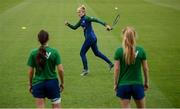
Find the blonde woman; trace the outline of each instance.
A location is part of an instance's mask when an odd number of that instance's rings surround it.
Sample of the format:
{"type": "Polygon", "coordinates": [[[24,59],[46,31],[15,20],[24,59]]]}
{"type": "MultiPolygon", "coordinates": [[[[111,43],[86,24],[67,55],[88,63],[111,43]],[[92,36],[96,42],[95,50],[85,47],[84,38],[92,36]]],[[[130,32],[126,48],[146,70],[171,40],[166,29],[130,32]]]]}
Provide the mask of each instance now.
{"type": "Polygon", "coordinates": [[[82,60],[83,66],[83,70],[81,75],[84,76],[88,74],[88,65],[87,61],[86,54],[89,49],[90,48],[91,48],[94,54],[98,57],[102,59],[107,63],[108,63],[110,71],[112,69],[113,65],[113,63],[103,54],[98,50],[97,41],[97,39],[92,27],[92,22],[95,22],[100,24],[106,27],[107,30],[111,30],[111,27],[104,22],[101,21],[93,17],[90,17],[86,15],[86,9],[84,5],[81,6],[77,8],[77,13],[80,18],[80,19],[76,25],[72,25],[66,21],[65,20],[65,25],[69,27],[74,30],[80,27],[81,26],[83,28],[84,32],[85,40],[83,44],[81,49],[80,54],[82,60]]]}
{"type": "Polygon", "coordinates": [[[144,91],[146,91],[147,90],[149,86],[148,79],[148,65],[146,57],[146,54],[143,48],[138,46],[136,46],[136,42],[135,37],[136,39],[136,34],[135,30],[131,27],[127,27],[122,31],[123,35],[123,38],[122,47],[117,49],[117,50],[115,53],[115,58],[114,56],[115,61],[114,68],[114,89],[116,93],[117,96],[120,97],[120,103],[122,108],[130,108],[130,101],[132,96],[135,101],[137,108],[145,108],[145,96],[144,91]],[[144,81],[143,83],[143,78],[141,70],[141,65],[143,68],[144,77],[144,81]]]}

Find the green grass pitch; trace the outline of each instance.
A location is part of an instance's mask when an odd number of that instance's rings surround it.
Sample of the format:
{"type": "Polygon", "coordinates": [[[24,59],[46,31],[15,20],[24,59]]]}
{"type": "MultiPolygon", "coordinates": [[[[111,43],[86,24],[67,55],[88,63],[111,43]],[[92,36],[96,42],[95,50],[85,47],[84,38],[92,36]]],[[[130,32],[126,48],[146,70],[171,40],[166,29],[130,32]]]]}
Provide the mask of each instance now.
{"type": "MultiPolygon", "coordinates": [[[[137,43],[145,48],[148,55],[148,59],[150,70],[150,88],[146,93],[147,107],[151,108],[154,107],[158,108],[173,107],[180,107],[180,86],[180,82],[180,0],[0,0],[0,80],[0,108],[4,107],[8,108],[19,107],[23,108],[28,107],[35,107],[34,99],[33,98],[28,91],[27,59],[31,50],[39,46],[37,39],[37,34],[41,28],[49,31],[50,35],[50,40],[49,45],[59,50],[60,51],[65,71],[65,89],[62,95],[62,106],[69,108],[119,108],[119,100],[115,95],[113,89],[113,72],[108,72],[108,66],[103,61],[96,57],[94,55],[90,49],[87,55],[90,70],[90,74],[86,77],[81,77],[80,73],[82,69],[82,65],[79,54],[81,46],[84,40],[83,32],[81,28],[75,31],[71,30],[63,25],[66,19],[72,23],[76,23],[79,19],[76,13],[76,9],[80,4],[84,4],[87,8],[87,14],[99,18],[108,23],[111,24],[116,13],[115,7],[118,7],[121,17],[120,21],[113,31],[110,32],[106,31],[104,27],[98,24],[93,24],[94,29],[97,36],[99,49],[112,60],[115,51],[121,44],[121,29],[124,27],[129,25],[134,27],[138,33],[137,43]],[[21,29],[25,25],[26,29],[21,29]]],[[[47,107],[51,107],[50,103],[47,99],[47,107]]],[[[135,107],[135,105],[132,101],[132,106],[135,107]]]]}

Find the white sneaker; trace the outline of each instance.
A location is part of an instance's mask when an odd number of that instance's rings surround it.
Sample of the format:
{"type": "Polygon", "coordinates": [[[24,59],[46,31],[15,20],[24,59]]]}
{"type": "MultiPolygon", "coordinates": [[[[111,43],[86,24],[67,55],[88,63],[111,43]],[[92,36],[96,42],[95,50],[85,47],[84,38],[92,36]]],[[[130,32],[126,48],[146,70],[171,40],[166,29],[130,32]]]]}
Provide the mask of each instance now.
{"type": "Polygon", "coordinates": [[[80,75],[82,76],[86,76],[89,72],[89,71],[84,69],[80,75]]]}

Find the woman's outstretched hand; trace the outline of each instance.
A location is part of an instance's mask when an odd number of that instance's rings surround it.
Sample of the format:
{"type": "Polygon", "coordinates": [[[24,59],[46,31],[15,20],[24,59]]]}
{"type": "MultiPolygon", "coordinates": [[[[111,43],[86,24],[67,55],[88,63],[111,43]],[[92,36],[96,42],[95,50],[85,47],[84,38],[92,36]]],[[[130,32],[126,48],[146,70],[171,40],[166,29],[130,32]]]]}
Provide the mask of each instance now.
{"type": "Polygon", "coordinates": [[[108,25],[106,25],[106,30],[108,31],[112,30],[112,27],[108,25]]]}
{"type": "Polygon", "coordinates": [[[68,21],[65,21],[65,25],[68,26],[69,22],[68,24],[68,21]]]}

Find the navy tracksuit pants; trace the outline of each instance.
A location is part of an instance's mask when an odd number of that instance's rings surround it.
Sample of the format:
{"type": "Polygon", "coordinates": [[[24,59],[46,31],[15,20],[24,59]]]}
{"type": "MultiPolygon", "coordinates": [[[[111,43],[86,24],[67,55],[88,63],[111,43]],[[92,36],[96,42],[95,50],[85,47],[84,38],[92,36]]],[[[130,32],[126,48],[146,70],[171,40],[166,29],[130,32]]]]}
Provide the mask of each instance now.
{"type": "Polygon", "coordinates": [[[82,60],[83,66],[85,70],[88,70],[88,65],[87,61],[86,54],[89,49],[90,47],[95,55],[96,56],[102,59],[108,63],[108,64],[112,64],[110,60],[98,50],[97,43],[97,38],[96,40],[86,39],[83,44],[81,49],[80,54],[82,60]]]}

